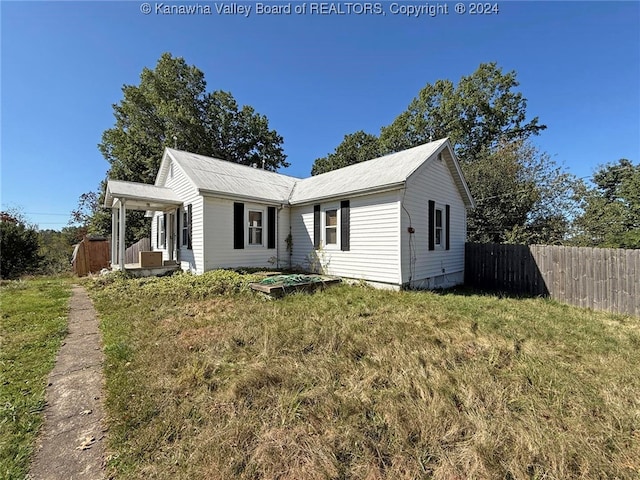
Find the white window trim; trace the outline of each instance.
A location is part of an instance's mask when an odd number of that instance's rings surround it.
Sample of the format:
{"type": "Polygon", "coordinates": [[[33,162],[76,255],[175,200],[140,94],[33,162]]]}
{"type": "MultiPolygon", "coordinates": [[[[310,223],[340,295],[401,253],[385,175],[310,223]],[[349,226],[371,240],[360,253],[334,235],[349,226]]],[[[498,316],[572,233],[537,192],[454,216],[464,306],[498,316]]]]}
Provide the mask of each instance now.
{"type": "Polygon", "coordinates": [[[188,209],[187,205],[183,205],[185,206],[180,207],[179,212],[181,224],[180,241],[180,248],[188,249],[188,235],[189,229],[188,220],[189,222],[188,215],[188,209]]]}
{"type": "Polygon", "coordinates": [[[438,204],[436,202],[434,212],[434,250],[445,250],[446,246],[446,219],[445,217],[446,213],[446,209],[445,205],[438,204]],[[441,211],[441,224],[440,228],[441,230],[440,243],[437,243],[437,237],[436,233],[438,229],[436,220],[437,216],[436,211],[441,211]]]}
{"type": "Polygon", "coordinates": [[[245,204],[245,224],[246,228],[245,247],[248,248],[266,248],[265,244],[267,227],[266,222],[266,209],[259,207],[255,207],[245,204]],[[261,213],[261,223],[262,237],[261,236],[262,242],[261,244],[250,244],[250,231],[252,227],[249,224],[249,216],[250,212],[257,212],[261,213]]]}
{"type": "Polygon", "coordinates": [[[322,206],[321,211],[321,244],[325,249],[330,250],[340,250],[341,240],[341,211],[339,203],[335,203],[322,206]],[[326,224],[326,211],[336,210],[336,244],[327,244],[326,231],[327,226],[326,224]]]}
{"type": "Polygon", "coordinates": [[[167,249],[166,226],[164,221],[165,217],[165,213],[163,211],[158,217],[158,229],[159,227],[158,236],[158,240],[159,242],[158,249],[165,250],[167,249]]]}

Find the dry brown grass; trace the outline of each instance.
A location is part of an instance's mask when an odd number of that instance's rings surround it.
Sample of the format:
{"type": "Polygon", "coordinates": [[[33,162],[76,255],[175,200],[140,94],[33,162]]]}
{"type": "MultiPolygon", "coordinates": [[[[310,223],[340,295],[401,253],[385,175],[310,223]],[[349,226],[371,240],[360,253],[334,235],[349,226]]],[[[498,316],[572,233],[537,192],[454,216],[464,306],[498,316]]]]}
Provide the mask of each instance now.
{"type": "Polygon", "coordinates": [[[637,478],[640,470],[640,320],[583,310],[540,299],[508,299],[472,294],[397,293],[343,286],[312,295],[296,295],[272,303],[248,292],[182,302],[179,296],[157,297],[129,282],[126,286],[99,288],[92,293],[101,314],[108,362],[107,374],[111,453],[110,470],[117,478],[304,479],[637,478]],[[128,301],[118,297],[125,289],[128,301]]]}

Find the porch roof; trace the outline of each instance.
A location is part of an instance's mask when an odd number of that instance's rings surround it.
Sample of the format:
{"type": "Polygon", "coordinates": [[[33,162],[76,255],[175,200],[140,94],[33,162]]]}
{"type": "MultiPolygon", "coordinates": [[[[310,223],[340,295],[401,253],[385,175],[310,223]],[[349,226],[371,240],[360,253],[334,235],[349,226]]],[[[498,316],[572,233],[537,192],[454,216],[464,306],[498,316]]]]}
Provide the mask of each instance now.
{"type": "Polygon", "coordinates": [[[178,197],[170,188],[146,184],[131,182],[113,180],[109,180],[107,184],[104,206],[108,208],[113,208],[117,202],[123,200],[127,209],[151,211],[156,210],[160,210],[181,205],[182,201],[178,197]]]}

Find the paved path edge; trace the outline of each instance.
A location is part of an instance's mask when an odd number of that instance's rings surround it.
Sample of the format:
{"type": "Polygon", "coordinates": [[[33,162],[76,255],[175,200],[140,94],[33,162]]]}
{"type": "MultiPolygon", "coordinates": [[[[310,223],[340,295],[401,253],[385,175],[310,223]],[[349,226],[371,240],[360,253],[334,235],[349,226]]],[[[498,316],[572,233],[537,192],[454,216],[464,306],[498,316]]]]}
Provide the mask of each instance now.
{"type": "Polygon", "coordinates": [[[49,376],[46,392],[46,404],[44,412],[44,423],[36,442],[36,449],[27,480],[74,480],[78,479],[101,480],[105,479],[105,440],[106,432],[103,400],[104,394],[104,381],[103,372],[104,358],[97,314],[87,293],[83,287],[74,285],[69,303],[68,333],[59,351],[55,365],[49,376]]]}

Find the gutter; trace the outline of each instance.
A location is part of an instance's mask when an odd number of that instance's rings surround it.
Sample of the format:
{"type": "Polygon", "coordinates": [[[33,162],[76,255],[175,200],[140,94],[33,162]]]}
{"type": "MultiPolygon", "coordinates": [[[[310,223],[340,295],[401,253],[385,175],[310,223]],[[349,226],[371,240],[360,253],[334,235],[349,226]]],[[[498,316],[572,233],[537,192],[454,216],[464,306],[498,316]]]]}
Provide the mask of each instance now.
{"type": "Polygon", "coordinates": [[[248,195],[238,195],[230,193],[224,193],[216,191],[203,189],[197,189],[198,193],[204,197],[213,197],[231,200],[235,200],[252,201],[270,205],[275,206],[286,205],[290,204],[288,202],[282,199],[267,198],[255,197],[248,195]]]}
{"type": "Polygon", "coordinates": [[[288,202],[292,206],[301,206],[333,199],[358,197],[367,195],[387,192],[402,189],[405,185],[405,180],[402,181],[374,188],[368,188],[337,193],[334,193],[319,197],[315,197],[297,202],[288,202]]]}

